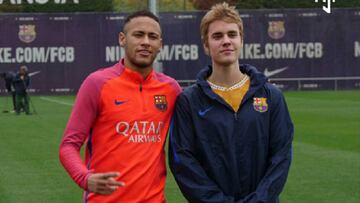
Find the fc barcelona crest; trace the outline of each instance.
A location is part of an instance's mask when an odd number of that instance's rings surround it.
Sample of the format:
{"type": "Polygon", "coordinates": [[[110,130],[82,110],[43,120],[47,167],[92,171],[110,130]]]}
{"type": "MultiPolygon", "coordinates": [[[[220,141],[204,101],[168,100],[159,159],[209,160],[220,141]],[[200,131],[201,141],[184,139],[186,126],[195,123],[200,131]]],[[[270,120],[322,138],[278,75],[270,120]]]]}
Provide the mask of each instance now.
{"type": "Polygon", "coordinates": [[[155,107],[159,110],[163,112],[165,112],[167,110],[168,102],[167,104],[166,96],[164,95],[155,95],[154,98],[155,107]]]}
{"type": "Polygon", "coordinates": [[[19,32],[18,34],[19,38],[22,42],[29,43],[30,43],[35,40],[36,36],[35,25],[19,25],[19,32]]]}
{"type": "Polygon", "coordinates": [[[268,109],[267,98],[259,97],[261,98],[255,97],[253,99],[253,106],[255,110],[262,113],[267,111],[268,109]]]}
{"type": "Polygon", "coordinates": [[[269,24],[268,31],[268,35],[273,39],[281,39],[285,34],[285,30],[284,21],[270,21],[269,24]]]}

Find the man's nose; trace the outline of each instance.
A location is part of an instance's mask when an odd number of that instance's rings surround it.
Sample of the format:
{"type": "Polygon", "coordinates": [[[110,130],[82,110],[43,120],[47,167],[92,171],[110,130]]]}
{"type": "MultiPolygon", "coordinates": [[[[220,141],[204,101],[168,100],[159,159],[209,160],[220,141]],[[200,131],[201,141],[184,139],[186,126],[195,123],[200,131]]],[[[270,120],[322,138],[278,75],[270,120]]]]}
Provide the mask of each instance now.
{"type": "Polygon", "coordinates": [[[226,44],[230,44],[231,42],[231,41],[228,35],[226,33],[223,38],[223,44],[225,45],[226,44]]]}
{"type": "Polygon", "coordinates": [[[149,41],[150,43],[149,38],[147,35],[146,35],[143,37],[142,44],[149,45],[149,41]]]}

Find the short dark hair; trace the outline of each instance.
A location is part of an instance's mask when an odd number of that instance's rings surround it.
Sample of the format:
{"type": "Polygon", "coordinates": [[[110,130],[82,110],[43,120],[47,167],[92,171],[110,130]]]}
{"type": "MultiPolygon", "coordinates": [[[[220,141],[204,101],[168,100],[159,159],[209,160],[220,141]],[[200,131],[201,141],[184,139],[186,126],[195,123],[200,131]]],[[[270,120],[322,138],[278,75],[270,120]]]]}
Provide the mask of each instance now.
{"type": "Polygon", "coordinates": [[[128,24],[133,18],[142,17],[148,17],[152,19],[158,23],[160,24],[160,20],[159,19],[156,15],[151,12],[147,10],[140,10],[142,11],[137,11],[127,16],[127,18],[125,20],[123,27],[123,32],[125,29],[126,24],[128,24]]]}

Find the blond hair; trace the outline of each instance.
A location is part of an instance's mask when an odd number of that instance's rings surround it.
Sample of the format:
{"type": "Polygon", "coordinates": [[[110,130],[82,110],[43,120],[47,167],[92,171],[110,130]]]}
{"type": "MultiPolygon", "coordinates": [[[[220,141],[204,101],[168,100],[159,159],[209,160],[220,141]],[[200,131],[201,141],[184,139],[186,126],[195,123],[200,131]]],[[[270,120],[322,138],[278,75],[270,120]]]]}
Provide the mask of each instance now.
{"type": "Polygon", "coordinates": [[[238,25],[241,39],[243,39],[243,23],[241,18],[238,12],[234,6],[229,6],[229,4],[225,2],[217,4],[211,7],[211,8],[205,15],[202,19],[200,25],[201,39],[204,45],[205,44],[206,44],[208,40],[208,33],[209,25],[213,22],[217,20],[220,20],[229,23],[235,23],[238,25]]]}

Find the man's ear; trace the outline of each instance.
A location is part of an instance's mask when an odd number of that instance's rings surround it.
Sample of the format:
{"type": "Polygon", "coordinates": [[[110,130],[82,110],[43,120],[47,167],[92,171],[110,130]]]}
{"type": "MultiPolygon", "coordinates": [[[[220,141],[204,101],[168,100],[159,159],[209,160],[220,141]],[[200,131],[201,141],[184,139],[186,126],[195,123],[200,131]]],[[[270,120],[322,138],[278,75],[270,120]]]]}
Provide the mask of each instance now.
{"type": "Polygon", "coordinates": [[[204,51],[206,55],[210,56],[209,49],[206,43],[203,44],[204,51]]]}
{"type": "Polygon", "coordinates": [[[119,35],[119,40],[118,38],[120,46],[123,47],[126,45],[126,34],[122,32],[120,32],[119,35]]]}
{"type": "Polygon", "coordinates": [[[160,39],[160,47],[158,51],[158,54],[160,52],[163,47],[163,41],[161,37],[160,39]]]}

